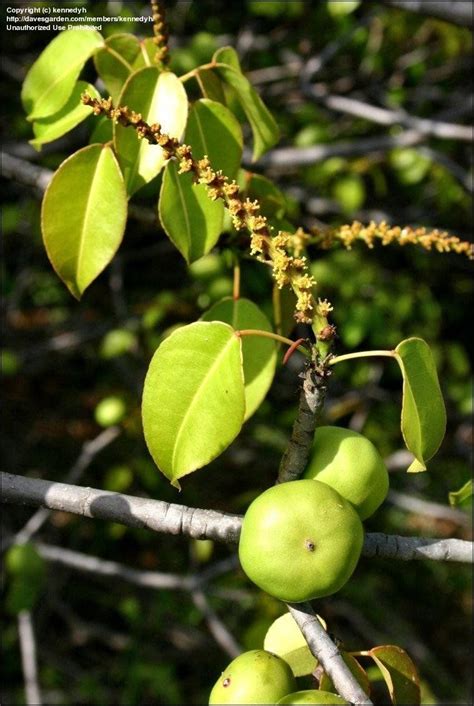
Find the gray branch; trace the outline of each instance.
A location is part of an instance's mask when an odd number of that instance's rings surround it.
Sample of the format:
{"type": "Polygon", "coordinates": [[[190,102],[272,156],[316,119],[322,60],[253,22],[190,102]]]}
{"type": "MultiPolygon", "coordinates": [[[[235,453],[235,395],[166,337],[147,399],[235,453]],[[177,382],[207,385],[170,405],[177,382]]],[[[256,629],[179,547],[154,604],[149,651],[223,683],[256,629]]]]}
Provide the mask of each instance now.
{"type": "MultiPolygon", "coordinates": [[[[242,516],[172,504],[161,501],[136,497],[94,489],[9,474],[1,472],[2,502],[32,506],[41,506],[78,515],[120,523],[132,527],[146,528],[153,531],[170,534],[182,534],[201,539],[206,538],[233,544],[238,542],[242,520],[242,516]]],[[[429,559],[457,562],[473,563],[472,542],[466,540],[406,537],[376,533],[368,533],[365,539],[363,555],[370,557],[383,557],[402,560],[429,559]]]]}
{"type": "Polygon", "coordinates": [[[18,632],[21,654],[21,658],[23,674],[25,685],[25,694],[27,706],[41,706],[42,702],[38,679],[38,675],[36,651],[36,643],[31,612],[28,610],[23,610],[18,615],[18,632]]]}
{"type": "Polygon", "coordinates": [[[299,478],[307,465],[313,442],[316,426],[323,407],[326,394],[326,378],[324,369],[321,373],[312,366],[308,366],[302,375],[303,383],[301,391],[297,416],[293,428],[291,438],[280,463],[278,478],[278,483],[292,481],[299,478]]]}
{"type": "Polygon", "coordinates": [[[371,701],[362,689],[342,658],[339,650],[322,626],[309,603],[300,603],[298,604],[288,604],[288,609],[299,627],[312,653],[316,657],[332,680],[339,694],[349,702],[358,706],[373,706],[371,701]]]}
{"type": "Polygon", "coordinates": [[[200,539],[206,538],[233,543],[238,541],[241,524],[241,517],[211,510],[198,509],[151,499],[136,497],[95,489],[2,473],[1,477],[3,502],[45,507],[78,515],[121,523],[131,527],[146,528],[154,531],[177,535],[181,534],[200,539]]]}
{"type": "Polygon", "coordinates": [[[473,27],[473,9],[470,0],[384,0],[385,4],[401,9],[421,14],[435,17],[462,26],[473,27]]]}

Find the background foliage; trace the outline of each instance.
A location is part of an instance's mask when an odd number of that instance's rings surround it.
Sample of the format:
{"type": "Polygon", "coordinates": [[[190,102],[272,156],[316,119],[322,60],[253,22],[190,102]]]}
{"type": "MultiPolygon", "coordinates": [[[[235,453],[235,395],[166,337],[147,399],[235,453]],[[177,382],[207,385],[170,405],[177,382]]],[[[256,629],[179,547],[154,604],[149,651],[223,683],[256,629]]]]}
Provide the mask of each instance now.
{"type": "MultiPolygon", "coordinates": [[[[3,450],[6,470],[62,481],[86,442],[99,434],[114,404],[121,434],[86,469],[79,484],[240,513],[256,495],[272,483],[295,415],[298,356],[278,372],[266,401],[221,458],[184,480],[181,496],[156,469],[144,444],[140,418],[141,389],[148,362],[162,338],[176,326],[196,320],[211,304],[232,291],[232,264],[226,252],[215,251],[189,267],[156,226],[154,183],[138,191],[119,254],[78,304],[50,268],[39,234],[40,191],[16,178],[3,182],[3,273],[4,334],[2,346],[3,450]]],[[[326,98],[337,94],[417,116],[460,123],[469,118],[471,32],[450,24],[390,8],[380,3],[241,2],[204,1],[167,3],[172,39],[171,69],[180,74],[208,60],[220,45],[236,46],[242,65],[279,122],[283,144],[303,150],[321,144],[332,155],[305,165],[261,166],[286,195],[294,224],[343,223],[355,218],[439,227],[468,240],[471,228],[472,154],[463,142],[426,136],[417,146],[364,151],[364,142],[378,136],[403,134],[400,125],[379,125],[368,119],[329,109],[326,98]],[[302,65],[314,56],[324,60],[313,81],[321,98],[308,97],[299,81],[302,65]],[[345,155],[336,146],[349,143],[345,155]]],[[[457,490],[469,477],[472,389],[469,376],[471,348],[465,316],[473,295],[467,260],[453,255],[428,254],[410,248],[315,251],[313,269],[322,294],[333,301],[341,351],[395,346],[403,337],[422,335],[433,348],[448,409],[448,432],[440,452],[429,464],[430,473],[406,476],[399,426],[400,378],[394,362],[341,363],[333,377],[324,422],[347,425],[366,434],[390,461],[392,496],[367,524],[371,531],[468,538],[468,521],[448,513],[406,510],[400,493],[447,505],[449,492],[457,490]]],[[[39,650],[40,679],[46,703],[71,704],[205,703],[210,686],[230,658],[214,642],[202,612],[188,592],[147,590],[40,562],[30,581],[39,588],[34,617],[39,650]]],[[[468,702],[470,577],[467,566],[362,559],[353,579],[336,595],[318,602],[317,610],[347,649],[366,649],[375,644],[400,644],[419,665],[425,704],[468,702]]],[[[227,556],[229,549],[54,513],[39,535],[41,540],[148,570],[188,573],[227,556]]],[[[4,151],[50,170],[87,141],[93,118],[38,154],[27,143],[32,138],[20,104],[20,85],[26,71],[52,34],[48,32],[4,33],[4,151]]],[[[211,605],[245,649],[260,647],[268,625],[283,611],[280,603],[252,588],[239,570],[218,578],[206,591],[211,605]]],[[[2,697],[7,704],[24,704],[16,620],[12,619],[12,578],[2,569],[2,590],[7,610],[3,630],[2,697]]],[[[242,292],[270,314],[271,281],[263,267],[249,260],[242,269],[242,292]]],[[[148,7],[141,2],[96,2],[93,13],[141,15],[148,7]]],[[[4,536],[18,530],[32,512],[15,508],[4,514],[4,536]]],[[[113,30],[144,32],[144,25],[128,26],[113,30]]],[[[86,67],[85,81],[94,76],[86,67]]]]}

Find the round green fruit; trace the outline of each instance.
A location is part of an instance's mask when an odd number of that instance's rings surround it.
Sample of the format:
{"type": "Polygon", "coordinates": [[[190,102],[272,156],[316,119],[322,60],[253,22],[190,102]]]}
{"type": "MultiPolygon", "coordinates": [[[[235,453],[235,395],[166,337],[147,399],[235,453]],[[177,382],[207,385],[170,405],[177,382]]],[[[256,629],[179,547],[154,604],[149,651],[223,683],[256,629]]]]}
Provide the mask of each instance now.
{"type": "Polygon", "coordinates": [[[387,496],[389,485],[388,473],[382,458],[372,442],[357,432],[334,426],[324,426],[316,429],[315,437],[310,462],[304,474],[304,478],[312,478],[326,483],[335,489],[354,506],[362,520],[371,516],[387,496]]]}
{"type": "Polygon", "coordinates": [[[271,487],[254,500],[244,516],[239,545],[239,557],[243,570],[254,583],[272,596],[288,602],[300,602],[335,593],[347,582],[356,567],[363,545],[363,528],[359,517],[352,505],[327,484],[314,480],[298,480],[271,487]]]}
{"type": "Polygon", "coordinates": [[[269,652],[262,650],[252,650],[242,654],[232,661],[215,684],[210,695],[209,704],[273,704],[297,687],[290,666],[281,658],[269,652]]]}
{"type": "Polygon", "coordinates": [[[344,704],[349,706],[349,703],[341,697],[333,693],[316,690],[308,690],[304,691],[300,691],[288,694],[277,702],[277,704],[284,704],[288,705],[299,704],[327,704],[333,705],[344,704]]]}

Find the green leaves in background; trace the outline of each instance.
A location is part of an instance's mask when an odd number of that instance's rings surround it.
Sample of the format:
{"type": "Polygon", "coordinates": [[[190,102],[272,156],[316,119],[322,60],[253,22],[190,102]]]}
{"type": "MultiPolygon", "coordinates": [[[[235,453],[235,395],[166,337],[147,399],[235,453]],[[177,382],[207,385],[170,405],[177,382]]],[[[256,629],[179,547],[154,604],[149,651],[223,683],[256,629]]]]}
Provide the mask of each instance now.
{"type": "Polygon", "coordinates": [[[240,431],[244,418],[245,402],[241,347],[241,342],[231,327],[221,322],[197,322],[176,330],[160,345],[152,359],[145,379],[142,406],[142,414],[145,439],[152,457],[159,468],[175,487],[179,487],[178,479],[205,465],[215,458],[230,444],[240,431]]]}
{"type": "Polygon", "coordinates": [[[469,479],[458,491],[453,491],[449,492],[449,501],[450,505],[455,507],[461,505],[470,498],[473,494],[473,480],[469,479]]]}
{"type": "MultiPolygon", "coordinates": [[[[249,418],[256,410],[264,399],[273,380],[276,364],[277,350],[275,342],[270,339],[257,336],[243,336],[242,341],[242,350],[246,405],[245,420],[249,418]]],[[[223,299],[210,308],[202,317],[202,321],[222,321],[229,324],[236,330],[252,329],[268,331],[272,331],[271,325],[264,313],[251,301],[243,298],[236,300],[229,297],[223,299]]]]}
{"type": "MultiPolygon", "coordinates": [[[[178,168],[175,163],[170,162],[166,167],[159,202],[159,217],[165,231],[170,239],[189,263],[193,262],[209,252],[216,243],[222,230],[224,215],[224,206],[222,202],[210,200],[204,185],[194,185],[191,174],[178,174],[178,168]]],[[[206,99],[196,101],[189,115],[184,141],[192,147],[194,158],[199,159],[207,155],[214,169],[219,169],[232,178],[239,168],[242,152],[242,132],[239,124],[233,115],[224,105],[206,99]]]]}
{"type": "Polygon", "coordinates": [[[242,131],[239,123],[231,111],[219,102],[207,99],[202,99],[195,102],[189,116],[184,141],[192,147],[194,158],[199,159],[207,155],[214,170],[220,170],[231,179],[235,177],[240,166],[243,143],[242,131]]]}
{"type": "Polygon", "coordinates": [[[446,426],[446,412],[434,362],[430,349],[425,341],[420,338],[410,338],[401,342],[395,349],[396,359],[400,366],[403,378],[403,395],[401,424],[403,436],[407,447],[414,455],[415,459],[409,468],[408,472],[417,472],[426,470],[426,463],[437,451],[444,437],[446,426]]]}
{"type": "Polygon", "coordinates": [[[9,578],[8,591],[6,598],[6,607],[9,613],[16,614],[24,610],[31,610],[35,605],[42,591],[45,577],[45,564],[33,544],[12,545],[5,557],[5,567],[9,578]]]}
{"type": "Polygon", "coordinates": [[[236,51],[231,47],[223,47],[214,54],[213,60],[217,74],[226,85],[235,91],[236,96],[241,106],[244,111],[252,129],[254,145],[253,150],[253,159],[256,160],[260,157],[279,140],[279,131],[278,126],[273,117],[266,107],[258,94],[241,71],[240,64],[236,51]]]}
{"type": "Polygon", "coordinates": [[[418,674],[415,665],[405,651],[398,647],[393,645],[387,645],[373,648],[367,652],[379,667],[387,686],[393,704],[410,704],[410,706],[418,706],[420,703],[420,690],[418,674]]]}
{"type": "MultiPolygon", "coordinates": [[[[318,660],[313,656],[301,631],[294,619],[290,613],[286,613],[275,620],[270,627],[267,632],[264,639],[264,649],[283,658],[290,666],[295,677],[304,676],[312,673],[317,666],[318,660]]],[[[326,630],[326,625],[323,619],[318,616],[319,620],[326,630]]]]}
{"type": "MultiPolygon", "coordinates": [[[[187,123],[188,103],[187,96],[182,84],[175,74],[168,71],[160,73],[156,67],[146,67],[132,74],[125,84],[118,102],[141,114],[144,120],[150,124],[159,123],[164,133],[180,139],[187,123]]],[[[114,144],[124,176],[128,194],[131,195],[159,174],[165,163],[162,148],[156,145],[151,145],[145,140],[140,140],[134,130],[116,123],[114,127],[114,144]]]]}
{"type": "Polygon", "coordinates": [[[44,196],[42,207],[42,233],[48,256],[55,270],[74,296],[79,299],[84,291],[109,263],[120,244],[125,227],[127,214],[127,201],[122,175],[113,151],[109,146],[91,145],[80,150],[64,161],[55,174],[44,196]]]}
{"type": "Polygon", "coordinates": [[[79,75],[85,63],[104,43],[102,36],[94,30],[84,30],[78,31],[63,31],[46,47],[29,71],[23,84],[21,96],[23,104],[29,120],[48,117],[59,111],[69,98],[79,75]]]}
{"type": "Polygon", "coordinates": [[[33,147],[40,149],[42,145],[53,141],[64,135],[75,127],[88,117],[93,112],[91,107],[83,104],[80,99],[83,92],[86,91],[93,97],[99,99],[100,95],[94,86],[83,81],[78,81],[75,86],[72,93],[67,101],[58,112],[46,118],[36,120],[33,124],[33,130],[35,138],[29,142],[33,147]]]}
{"type": "Polygon", "coordinates": [[[211,201],[207,195],[205,185],[193,185],[192,174],[179,174],[177,163],[169,161],[165,169],[159,202],[159,218],[164,230],[170,239],[189,264],[210,251],[219,238],[222,228],[224,212],[224,207],[221,201],[211,201]]]}
{"type": "MultiPolygon", "coordinates": [[[[152,65],[144,43],[135,36],[128,33],[119,33],[113,35],[106,40],[103,48],[97,52],[94,58],[96,69],[115,105],[119,98],[123,86],[130,75],[139,69],[152,65]]],[[[156,45],[154,49],[156,54],[156,45]]]]}

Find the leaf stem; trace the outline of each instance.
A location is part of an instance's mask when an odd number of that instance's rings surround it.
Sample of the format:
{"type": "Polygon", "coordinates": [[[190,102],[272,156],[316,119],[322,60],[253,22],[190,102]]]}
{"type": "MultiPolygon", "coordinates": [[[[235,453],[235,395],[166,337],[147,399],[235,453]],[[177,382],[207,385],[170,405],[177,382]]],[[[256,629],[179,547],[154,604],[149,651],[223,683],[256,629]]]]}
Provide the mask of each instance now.
{"type": "Polygon", "coordinates": [[[236,301],[240,298],[240,291],[241,273],[240,264],[236,258],[233,271],[233,300],[236,301]]]}
{"type": "Polygon", "coordinates": [[[374,357],[379,356],[396,358],[396,352],[388,350],[374,350],[372,351],[361,351],[342,355],[333,357],[329,362],[330,365],[334,365],[340,362],[352,359],[367,357],[374,357]]]}
{"type": "Polygon", "coordinates": [[[199,66],[180,76],[179,79],[183,84],[190,79],[197,76],[201,70],[208,70],[213,68],[217,65],[213,61],[206,64],[199,66]]]}
{"type": "MultiPolygon", "coordinates": [[[[255,329],[246,329],[242,330],[237,330],[236,333],[239,336],[258,336],[272,339],[289,346],[294,346],[295,341],[275,333],[267,331],[255,329]]],[[[310,358],[310,355],[306,348],[301,345],[299,345],[297,349],[307,357],[310,358]]]]}

